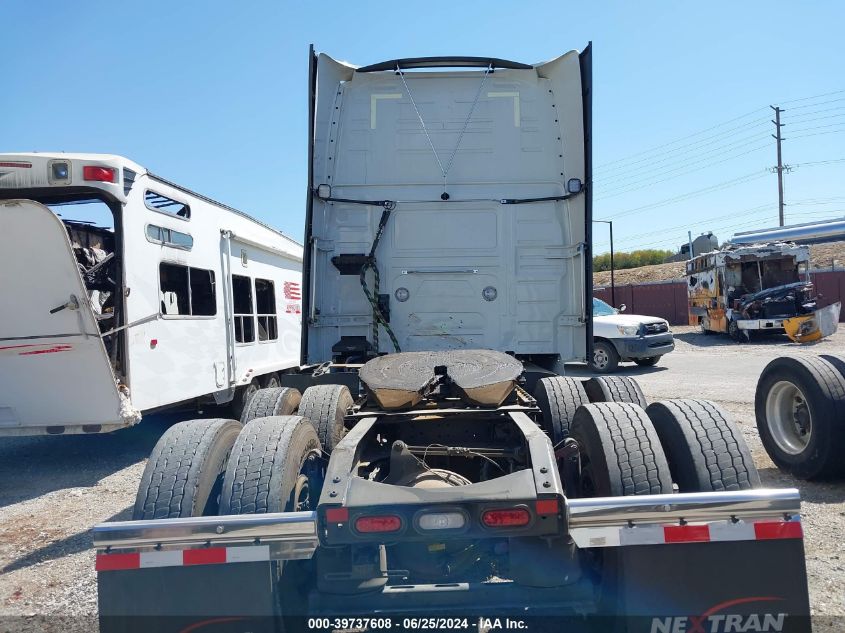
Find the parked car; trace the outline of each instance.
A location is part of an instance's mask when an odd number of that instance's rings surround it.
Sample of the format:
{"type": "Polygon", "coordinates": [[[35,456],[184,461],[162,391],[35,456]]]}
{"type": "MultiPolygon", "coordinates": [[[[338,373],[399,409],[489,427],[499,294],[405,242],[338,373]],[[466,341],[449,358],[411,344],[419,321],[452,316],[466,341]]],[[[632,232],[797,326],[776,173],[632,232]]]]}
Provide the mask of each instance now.
{"type": "Polygon", "coordinates": [[[622,314],[627,307],[623,304],[618,310],[598,298],[593,298],[593,325],[594,345],[591,369],[599,373],[610,373],[616,370],[620,361],[632,361],[641,366],[652,366],[658,363],[661,356],[674,350],[674,340],[667,321],[658,317],[627,314],[622,314]]]}

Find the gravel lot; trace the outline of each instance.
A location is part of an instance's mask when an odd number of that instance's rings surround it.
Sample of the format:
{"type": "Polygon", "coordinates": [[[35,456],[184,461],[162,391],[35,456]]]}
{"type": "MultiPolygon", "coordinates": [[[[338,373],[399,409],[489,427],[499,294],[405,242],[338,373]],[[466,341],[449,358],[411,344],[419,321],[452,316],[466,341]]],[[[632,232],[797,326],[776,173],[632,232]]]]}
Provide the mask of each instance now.
{"type": "MultiPolygon", "coordinates": [[[[109,435],[0,439],[0,615],[24,617],[0,618],[0,630],[41,630],[45,628],[89,630],[96,626],[96,578],[88,528],[100,521],[128,519],[145,460],[159,436],[174,421],[198,416],[194,413],[149,416],[139,427],[109,435]]],[[[845,327],[833,336],[811,347],[800,347],[779,336],[749,345],[739,345],[721,336],[704,337],[690,328],[676,328],[676,350],[651,369],[624,364],[622,372],[636,376],[649,400],[677,397],[704,397],[720,403],[740,424],[765,485],[775,487],[799,487],[802,494],[808,573],[813,614],[827,617],[830,628],[838,621],[832,616],[845,616],[845,551],[841,534],[845,523],[845,482],[813,484],[798,481],[776,470],[761,446],[754,422],[753,403],[755,382],[765,364],[777,356],[821,351],[845,354],[845,327]]],[[[586,375],[584,368],[572,365],[572,375],[586,375]]]]}

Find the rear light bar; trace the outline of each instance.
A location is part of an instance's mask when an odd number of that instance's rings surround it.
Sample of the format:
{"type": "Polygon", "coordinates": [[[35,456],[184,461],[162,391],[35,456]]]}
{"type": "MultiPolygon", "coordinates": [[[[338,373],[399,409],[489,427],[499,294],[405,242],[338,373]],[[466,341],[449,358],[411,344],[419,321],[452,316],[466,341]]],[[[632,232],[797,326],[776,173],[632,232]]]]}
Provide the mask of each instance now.
{"type": "Polygon", "coordinates": [[[483,513],[481,518],[484,525],[488,527],[498,528],[499,527],[520,527],[528,525],[531,519],[531,516],[527,509],[521,508],[502,509],[488,510],[483,513]]]}
{"type": "Polygon", "coordinates": [[[431,530],[457,530],[466,526],[466,518],[462,512],[454,511],[447,512],[428,512],[418,515],[417,524],[420,530],[428,531],[431,530]]]}
{"type": "Polygon", "coordinates": [[[356,519],[354,524],[357,532],[364,533],[382,533],[395,532],[400,530],[402,526],[402,522],[399,516],[393,515],[380,515],[378,516],[363,516],[356,519]]]}
{"type": "Polygon", "coordinates": [[[116,182],[116,170],[113,168],[98,166],[89,166],[83,166],[83,179],[87,181],[95,181],[112,183],[116,182]]]}
{"type": "Polygon", "coordinates": [[[0,167],[15,168],[30,168],[32,167],[31,163],[19,162],[0,162],[0,167]]]}

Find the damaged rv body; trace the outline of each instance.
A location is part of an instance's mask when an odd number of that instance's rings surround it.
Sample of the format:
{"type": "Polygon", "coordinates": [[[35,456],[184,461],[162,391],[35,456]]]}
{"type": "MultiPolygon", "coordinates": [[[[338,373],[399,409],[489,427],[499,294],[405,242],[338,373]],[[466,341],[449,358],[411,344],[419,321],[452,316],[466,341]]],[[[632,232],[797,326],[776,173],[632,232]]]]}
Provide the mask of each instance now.
{"type": "Polygon", "coordinates": [[[124,157],[103,154],[31,153],[0,155],[0,217],[5,245],[0,256],[0,386],[0,436],[110,432],[136,424],[143,414],[176,406],[232,403],[236,410],[260,387],[279,385],[279,374],[299,365],[302,246],[283,234],[234,209],[157,176],[124,157]]]}
{"type": "Polygon", "coordinates": [[[784,332],[795,342],[811,342],[834,333],[839,318],[840,302],[819,309],[817,296],[809,276],[809,247],[790,243],[777,242],[765,244],[731,246],[695,257],[687,262],[686,273],[688,282],[689,324],[700,326],[704,333],[720,332],[729,334],[736,340],[749,340],[752,331],[784,332]]]}

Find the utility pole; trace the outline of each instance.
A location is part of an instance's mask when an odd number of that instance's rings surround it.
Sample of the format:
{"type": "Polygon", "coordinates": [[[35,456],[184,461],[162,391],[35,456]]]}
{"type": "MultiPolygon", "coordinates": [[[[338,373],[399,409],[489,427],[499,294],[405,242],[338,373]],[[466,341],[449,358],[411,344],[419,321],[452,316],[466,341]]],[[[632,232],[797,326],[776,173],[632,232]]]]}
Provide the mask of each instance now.
{"type": "Polygon", "coordinates": [[[782,161],[782,156],[781,143],[783,139],[781,133],[781,129],[782,125],[780,121],[780,114],[784,111],[780,107],[770,106],[775,112],[775,120],[771,121],[776,125],[776,135],[771,135],[776,139],[777,151],[777,166],[779,205],[779,226],[784,226],[784,207],[783,184],[783,175],[784,167],[782,161]]]}

